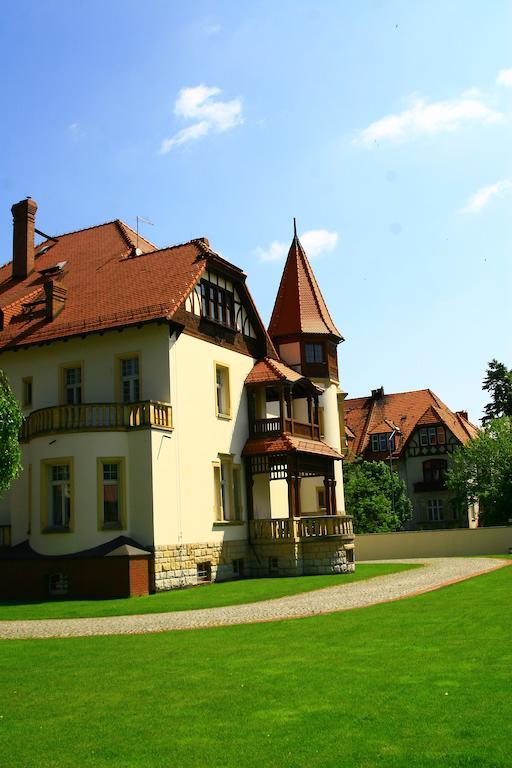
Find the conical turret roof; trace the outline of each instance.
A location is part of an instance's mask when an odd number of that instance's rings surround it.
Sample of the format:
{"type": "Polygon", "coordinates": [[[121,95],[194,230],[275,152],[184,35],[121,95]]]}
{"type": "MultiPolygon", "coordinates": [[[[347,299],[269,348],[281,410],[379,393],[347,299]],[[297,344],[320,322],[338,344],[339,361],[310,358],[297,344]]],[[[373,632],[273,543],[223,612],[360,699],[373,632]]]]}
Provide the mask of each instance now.
{"type": "Polygon", "coordinates": [[[269,335],[274,339],[285,336],[300,334],[311,334],[330,335],[336,337],[339,341],[344,339],[334,324],[328,310],[304,249],[298,238],[294,221],[294,235],[287,258],[269,326],[269,335]]]}

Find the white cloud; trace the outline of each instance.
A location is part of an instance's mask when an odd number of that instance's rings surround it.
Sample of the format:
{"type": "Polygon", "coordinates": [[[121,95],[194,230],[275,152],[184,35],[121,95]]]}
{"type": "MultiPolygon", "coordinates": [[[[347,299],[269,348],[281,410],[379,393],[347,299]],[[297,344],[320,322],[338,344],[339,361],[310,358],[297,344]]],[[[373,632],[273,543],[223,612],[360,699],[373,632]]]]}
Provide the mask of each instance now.
{"type": "Polygon", "coordinates": [[[459,212],[466,213],[478,213],[495,197],[501,197],[512,188],[512,182],[508,179],[504,179],[493,184],[482,188],[470,197],[465,207],[459,212]]]}
{"type": "Polygon", "coordinates": [[[507,69],[503,69],[499,72],[496,80],[496,84],[507,87],[512,87],[512,68],[507,69]]]}
{"type": "Polygon", "coordinates": [[[370,147],[382,141],[404,141],[422,135],[430,136],[445,132],[453,132],[461,129],[464,124],[470,122],[495,123],[503,119],[503,114],[489,108],[476,97],[476,92],[472,96],[464,95],[459,98],[429,103],[424,99],[419,98],[414,100],[409,108],[398,114],[390,114],[364,128],[352,143],[370,147]]]}
{"type": "Polygon", "coordinates": [[[302,234],[300,240],[306,252],[311,258],[315,258],[326,252],[331,252],[336,246],[338,239],[338,233],[325,230],[311,230],[302,234]]]}
{"type": "Polygon", "coordinates": [[[211,24],[206,24],[203,28],[204,33],[208,36],[216,35],[222,31],[222,28],[220,24],[210,23],[211,24]]]}
{"type": "MultiPolygon", "coordinates": [[[[338,239],[338,233],[325,230],[311,230],[303,233],[299,238],[308,256],[314,259],[324,253],[332,251],[336,246],[338,239]]],[[[254,252],[257,257],[262,261],[269,262],[282,260],[286,255],[289,249],[289,245],[284,242],[278,241],[273,241],[267,248],[257,247],[254,252]]]]}
{"type": "Polygon", "coordinates": [[[171,137],[162,141],[160,153],[165,154],[175,147],[203,137],[211,131],[222,132],[239,125],[243,122],[242,111],[242,104],[240,99],[225,101],[215,98],[222,93],[221,89],[202,85],[181,89],[175,103],[174,112],[177,118],[196,121],[191,125],[179,131],[171,137]]]}

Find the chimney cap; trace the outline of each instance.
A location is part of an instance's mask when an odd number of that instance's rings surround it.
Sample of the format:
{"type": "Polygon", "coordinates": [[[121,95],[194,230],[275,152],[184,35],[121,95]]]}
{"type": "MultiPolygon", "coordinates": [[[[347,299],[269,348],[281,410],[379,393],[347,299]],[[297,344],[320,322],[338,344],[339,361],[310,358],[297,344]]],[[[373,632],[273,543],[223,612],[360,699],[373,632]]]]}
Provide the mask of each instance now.
{"type": "Polygon", "coordinates": [[[37,202],[29,196],[12,205],[11,210],[12,213],[15,214],[22,209],[26,209],[32,213],[36,212],[38,207],[37,202]]]}
{"type": "Polygon", "coordinates": [[[385,398],[384,397],[384,387],[382,386],[374,390],[373,388],[371,391],[371,397],[373,400],[377,400],[385,398]]]}

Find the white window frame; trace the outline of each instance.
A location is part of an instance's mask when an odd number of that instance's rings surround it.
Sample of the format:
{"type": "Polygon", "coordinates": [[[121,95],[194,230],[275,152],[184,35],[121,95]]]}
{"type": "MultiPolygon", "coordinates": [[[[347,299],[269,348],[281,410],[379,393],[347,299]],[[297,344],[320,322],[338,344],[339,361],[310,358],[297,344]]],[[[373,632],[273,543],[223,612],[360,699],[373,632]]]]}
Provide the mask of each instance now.
{"type": "Polygon", "coordinates": [[[214,502],[215,520],[219,523],[226,523],[241,522],[243,513],[242,500],[242,484],[241,465],[234,463],[232,455],[219,455],[219,460],[213,463],[214,481],[214,502]]]}
{"type": "Polygon", "coordinates": [[[427,502],[427,516],[429,522],[443,522],[444,520],[443,499],[429,499],[427,502]]]}
{"type": "Polygon", "coordinates": [[[63,379],[62,383],[63,391],[63,401],[65,405],[82,404],[82,391],[83,383],[82,368],[79,364],[75,366],[65,366],[62,370],[62,375],[63,379]],[[72,372],[78,372],[78,377],[73,381],[68,382],[68,374],[72,372]],[[71,395],[71,399],[69,399],[68,395],[71,395]]]}
{"type": "Polygon", "coordinates": [[[140,361],[138,355],[128,356],[120,359],[120,389],[121,401],[125,403],[134,402],[138,402],[140,399],[140,361]],[[125,364],[136,362],[135,369],[137,370],[125,372],[125,364]],[[125,385],[127,386],[127,390],[128,397],[125,396],[125,385]]]}
{"type": "Polygon", "coordinates": [[[70,526],[72,502],[71,469],[69,462],[60,464],[51,464],[46,467],[47,474],[48,491],[47,506],[48,512],[48,528],[68,529],[70,526]],[[53,489],[61,486],[61,499],[60,510],[56,510],[54,506],[54,500],[53,489]],[[58,478],[54,478],[54,471],[61,468],[65,468],[67,477],[58,478]],[[68,501],[66,505],[66,498],[68,501]]]}
{"type": "Polygon", "coordinates": [[[216,414],[218,418],[225,419],[231,419],[230,377],[230,371],[228,366],[224,364],[216,362],[214,369],[215,396],[216,414]]]}

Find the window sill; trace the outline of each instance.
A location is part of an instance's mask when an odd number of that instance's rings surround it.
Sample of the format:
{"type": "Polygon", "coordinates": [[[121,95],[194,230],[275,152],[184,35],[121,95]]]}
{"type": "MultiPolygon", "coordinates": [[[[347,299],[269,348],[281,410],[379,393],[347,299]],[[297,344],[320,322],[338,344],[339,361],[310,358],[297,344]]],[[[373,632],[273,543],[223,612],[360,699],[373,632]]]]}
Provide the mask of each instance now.
{"type": "Polygon", "coordinates": [[[119,530],[124,530],[125,526],[120,522],[116,523],[105,523],[98,529],[102,531],[119,530]]]}
{"type": "Polygon", "coordinates": [[[231,415],[229,414],[227,414],[217,413],[217,418],[221,420],[228,421],[232,419],[231,415]]]}
{"type": "Polygon", "coordinates": [[[43,529],[42,530],[42,534],[47,534],[72,533],[73,532],[71,528],[69,527],[59,526],[61,527],[47,527],[43,529]]]}
{"type": "Polygon", "coordinates": [[[213,526],[215,527],[236,526],[240,526],[244,525],[245,521],[241,520],[224,520],[222,521],[214,521],[213,526]]]}

